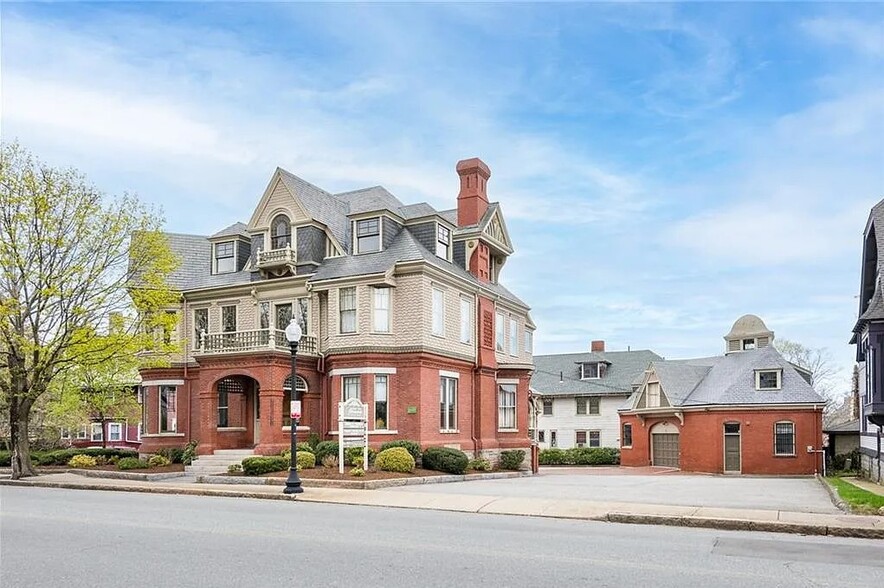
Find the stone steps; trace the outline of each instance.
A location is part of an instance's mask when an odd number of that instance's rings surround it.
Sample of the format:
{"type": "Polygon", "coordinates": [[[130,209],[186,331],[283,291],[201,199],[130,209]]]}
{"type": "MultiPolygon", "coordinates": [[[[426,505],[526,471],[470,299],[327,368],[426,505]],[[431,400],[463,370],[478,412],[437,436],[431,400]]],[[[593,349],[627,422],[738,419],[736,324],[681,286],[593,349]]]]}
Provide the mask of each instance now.
{"type": "Polygon", "coordinates": [[[222,473],[227,473],[228,466],[235,464],[240,464],[244,458],[255,455],[254,450],[242,449],[234,450],[215,450],[212,455],[201,455],[189,465],[185,466],[185,474],[195,476],[208,475],[222,473]]]}

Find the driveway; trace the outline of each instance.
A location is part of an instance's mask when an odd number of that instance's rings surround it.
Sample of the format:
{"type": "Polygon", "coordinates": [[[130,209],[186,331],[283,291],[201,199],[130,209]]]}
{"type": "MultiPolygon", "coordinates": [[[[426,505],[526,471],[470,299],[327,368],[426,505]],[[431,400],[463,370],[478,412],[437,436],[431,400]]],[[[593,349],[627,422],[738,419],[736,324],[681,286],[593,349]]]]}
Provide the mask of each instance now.
{"type": "Polygon", "coordinates": [[[542,468],[539,475],[533,477],[400,487],[396,490],[407,492],[445,493],[513,497],[557,498],[563,499],[686,506],[774,510],[837,514],[841,512],[832,503],[827,492],[816,478],[782,478],[697,475],[648,469],[638,470],[611,468],[542,468]]]}

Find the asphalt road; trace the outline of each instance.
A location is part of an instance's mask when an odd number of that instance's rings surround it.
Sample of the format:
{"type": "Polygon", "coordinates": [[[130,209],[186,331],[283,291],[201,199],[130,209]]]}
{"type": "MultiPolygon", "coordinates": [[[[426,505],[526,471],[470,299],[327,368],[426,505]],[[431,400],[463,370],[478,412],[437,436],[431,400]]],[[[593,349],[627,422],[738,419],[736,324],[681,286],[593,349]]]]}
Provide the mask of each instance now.
{"type": "Polygon", "coordinates": [[[356,587],[473,586],[723,586],[874,586],[884,577],[884,542],[876,541],[611,524],[607,523],[244,499],[7,487],[0,488],[0,586],[9,587],[126,586],[222,587],[299,585],[356,587]]]}

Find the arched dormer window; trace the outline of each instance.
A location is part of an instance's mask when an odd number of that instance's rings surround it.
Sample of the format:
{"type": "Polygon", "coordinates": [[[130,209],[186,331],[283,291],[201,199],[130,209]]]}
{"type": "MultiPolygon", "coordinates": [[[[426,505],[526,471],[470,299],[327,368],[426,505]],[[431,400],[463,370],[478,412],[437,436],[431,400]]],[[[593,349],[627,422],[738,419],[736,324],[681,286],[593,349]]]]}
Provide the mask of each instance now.
{"type": "Polygon", "coordinates": [[[283,249],[291,246],[291,223],[288,217],[284,214],[280,214],[274,218],[271,224],[271,248],[274,250],[279,249],[283,249]]]}

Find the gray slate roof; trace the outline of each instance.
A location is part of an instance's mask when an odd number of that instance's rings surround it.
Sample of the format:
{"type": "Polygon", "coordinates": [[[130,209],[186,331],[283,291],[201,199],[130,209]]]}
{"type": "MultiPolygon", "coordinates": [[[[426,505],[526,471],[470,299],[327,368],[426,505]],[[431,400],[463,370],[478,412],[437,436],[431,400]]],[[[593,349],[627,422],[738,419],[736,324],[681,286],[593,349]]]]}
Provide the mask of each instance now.
{"type": "Polygon", "coordinates": [[[825,401],[784,357],[772,345],[764,348],[733,353],[722,356],[683,360],[654,361],[653,366],[660,380],[661,388],[672,406],[743,405],[826,403],[825,401]],[[782,369],[782,386],[780,390],[755,390],[755,371],[764,369],[782,369]]]}
{"type": "Polygon", "coordinates": [[[861,429],[859,418],[850,421],[826,427],[824,427],[823,432],[828,433],[859,433],[861,429]]]}
{"type": "Polygon", "coordinates": [[[633,383],[640,379],[652,361],[663,359],[658,355],[650,350],[636,350],[634,351],[616,351],[596,353],[577,353],[534,356],[535,371],[531,380],[531,388],[538,396],[604,395],[628,395],[632,393],[633,383]],[[579,363],[604,361],[609,363],[604,378],[582,381],[579,363]]]}
{"type": "Polygon", "coordinates": [[[854,333],[859,333],[865,323],[874,320],[884,320],[884,287],[881,282],[881,278],[884,273],[884,198],[871,208],[867,225],[874,230],[878,255],[877,260],[878,265],[874,293],[866,309],[859,318],[854,328],[854,333]]]}
{"type": "MultiPolygon", "coordinates": [[[[440,258],[428,250],[407,230],[402,230],[390,246],[380,252],[353,256],[350,252],[350,221],[347,215],[384,210],[388,210],[406,219],[438,214],[456,224],[456,210],[438,212],[425,202],[406,206],[383,187],[377,186],[333,195],[285,170],[278,168],[282,181],[295,194],[307,214],[315,220],[325,225],[346,250],[344,256],[324,260],[309,281],[316,282],[324,280],[382,273],[392,268],[397,263],[422,260],[456,275],[512,302],[527,307],[525,303],[502,285],[481,283],[471,274],[457,265],[440,258]]],[[[247,225],[238,222],[216,233],[212,237],[167,233],[171,249],[180,257],[181,265],[170,277],[169,282],[172,287],[182,291],[247,283],[259,279],[256,273],[245,271],[215,275],[211,275],[212,253],[210,238],[240,235],[248,237],[247,225]]]]}

